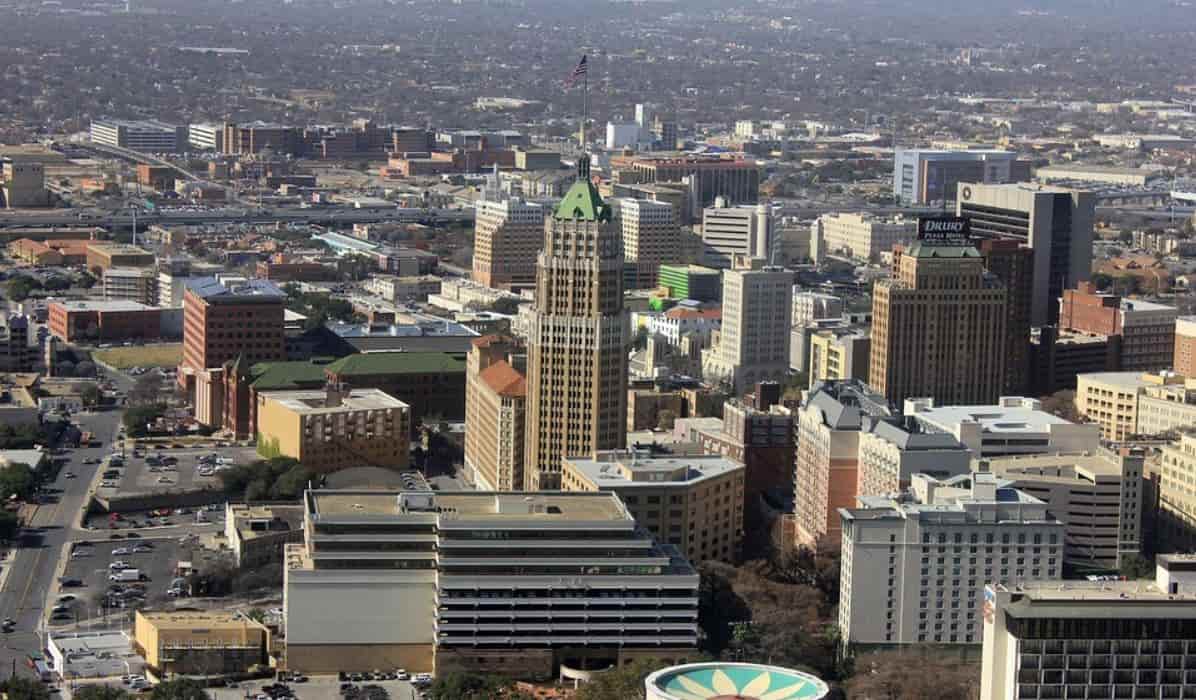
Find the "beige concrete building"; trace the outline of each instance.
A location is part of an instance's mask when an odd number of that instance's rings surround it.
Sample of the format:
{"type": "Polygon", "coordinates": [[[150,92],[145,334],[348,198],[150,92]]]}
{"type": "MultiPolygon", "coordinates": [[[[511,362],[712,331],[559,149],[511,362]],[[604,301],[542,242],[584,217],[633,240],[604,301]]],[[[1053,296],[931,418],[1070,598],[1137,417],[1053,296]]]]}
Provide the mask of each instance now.
{"type": "Polygon", "coordinates": [[[306,466],[321,473],[352,466],[375,466],[400,470],[408,465],[410,441],[410,410],[407,404],[377,389],[345,389],[331,386],[324,390],[282,391],[257,393],[257,450],[264,457],[287,456],[301,461],[306,466]]]}
{"type": "Polygon", "coordinates": [[[670,203],[628,198],[612,200],[615,223],[622,233],[623,250],[627,274],[625,281],[628,288],[654,288],[658,281],[658,272],[660,264],[676,264],[681,262],[680,232],[674,207],[670,203]]]}
{"type": "Polygon", "coordinates": [[[1137,399],[1136,433],[1145,436],[1156,436],[1166,434],[1196,426],[1196,379],[1182,378],[1183,383],[1152,385],[1143,388],[1137,399]]]}
{"type": "Polygon", "coordinates": [[[980,697],[986,700],[1022,700],[1026,698],[1185,698],[1192,694],[1195,673],[1191,656],[1196,653],[1196,560],[1190,555],[1158,555],[1154,580],[1112,581],[1052,581],[987,584],[983,591],[983,637],[980,697]]]}
{"type": "Polygon", "coordinates": [[[548,492],[535,493],[335,491],[322,489],[305,494],[305,543],[288,546],[283,578],[288,668],[308,673],[403,668],[410,672],[502,673],[505,677],[547,679],[569,669],[600,668],[648,658],[667,664],[696,655],[698,575],[674,546],[653,542],[614,493],[548,492]]]}
{"type": "Polygon", "coordinates": [[[104,299],[108,301],[119,300],[133,301],[150,306],[157,306],[159,301],[158,296],[158,272],[151,268],[115,267],[103,270],[102,285],[104,299]]]}
{"type": "Polygon", "coordinates": [[[1051,513],[1065,524],[1064,559],[1080,566],[1117,569],[1125,557],[1137,555],[1141,549],[1142,500],[1144,457],[1141,452],[1123,455],[1099,449],[1089,453],[1011,456],[978,460],[976,466],[978,472],[989,472],[1003,480],[1008,480],[1013,487],[1047,503],[1051,513]]]}
{"type": "Polygon", "coordinates": [[[863,381],[868,380],[871,339],[867,332],[857,329],[828,329],[814,332],[810,337],[809,361],[810,365],[809,374],[811,387],[817,381],[830,380],[857,379],[863,381]]]}
{"type": "Polygon", "coordinates": [[[1196,316],[1181,316],[1176,318],[1175,327],[1175,344],[1171,367],[1176,373],[1186,376],[1196,377],[1196,316]]]}
{"type": "Polygon", "coordinates": [[[134,622],[134,649],[144,657],[147,668],[160,677],[178,674],[215,676],[248,672],[253,667],[268,668],[271,649],[271,634],[266,626],[234,611],[158,611],[152,612],[137,610],[134,622]]]}
{"type": "Polygon", "coordinates": [[[879,280],[874,284],[869,384],[895,403],[910,397],[933,397],[939,404],[969,404],[994,403],[1001,394],[1005,379],[1006,290],[1000,280],[985,271],[980,253],[965,240],[946,245],[918,241],[895,257],[893,279],[879,280]]]}
{"type": "Polygon", "coordinates": [[[490,335],[475,340],[467,358],[466,415],[464,463],[468,473],[478,488],[506,491],[517,491],[524,489],[525,420],[527,389],[526,377],[522,370],[525,357],[512,339],[490,335]]]}
{"type": "Polygon", "coordinates": [[[945,645],[976,645],[982,641],[983,587],[987,582],[1058,581],[1062,575],[1064,526],[1049,513],[1048,505],[986,474],[959,476],[943,481],[916,474],[909,494],[900,499],[889,496],[861,496],[859,507],[839,509],[842,531],[839,627],[841,637],[850,645],[936,644],[945,645]]]}
{"type": "Polygon", "coordinates": [[[1077,375],[1077,387],[1075,395],[1075,408],[1078,413],[1101,426],[1102,437],[1106,440],[1119,441],[1136,434],[1139,397],[1147,387],[1183,383],[1183,378],[1172,374],[1155,375],[1132,372],[1108,372],[1077,375]]]}
{"type": "Polygon", "coordinates": [[[565,491],[608,491],[616,493],[638,523],[648,529],[657,541],[675,545],[691,561],[717,560],[732,563],[738,562],[743,531],[744,501],[744,465],[721,456],[676,456],[652,457],[651,453],[631,450],[597,452],[592,458],[566,458],[562,475],[562,486],[565,491]]]}
{"type": "Polygon", "coordinates": [[[702,372],[705,379],[712,382],[723,381],[731,385],[736,394],[759,382],[784,379],[788,373],[789,359],[789,327],[792,311],[792,295],[793,273],[780,267],[766,266],[764,259],[736,256],[733,268],[724,272],[723,285],[722,324],[710,348],[702,351],[702,372]]]}
{"type": "Polygon", "coordinates": [[[829,255],[838,255],[863,260],[878,260],[881,253],[891,252],[894,245],[911,243],[916,237],[916,221],[900,216],[889,218],[876,217],[866,213],[839,213],[821,215],[811,225],[811,257],[819,263],[829,255]]]}
{"type": "Polygon", "coordinates": [[[48,194],[45,184],[44,163],[28,160],[0,159],[0,196],[0,201],[6,208],[43,207],[48,205],[48,194]]]}
{"type": "Polygon", "coordinates": [[[578,178],[544,226],[543,247],[537,259],[535,302],[529,318],[527,427],[525,469],[525,487],[535,490],[559,489],[561,464],[565,457],[624,447],[629,333],[627,314],[623,306],[623,261],[620,236],[612,224],[610,207],[603,201],[589,178],[589,157],[580,158],[578,178]]]}
{"type": "Polygon", "coordinates": [[[1161,539],[1176,550],[1189,551],[1196,547],[1196,466],[1196,435],[1184,433],[1177,440],[1163,447],[1156,471],[1158,479],[1157,488],[1157,533],[1161,539]]]}
{"type": "Polygon", "coordinates": [[[540,205],[517,198],[499,198],[497,191],[492,194],[488,191],[486,197],[475,202],[475,225],[472,279],[485,286],[502,288],[531,287],[535,282],[536,271],[535,260],[543,241],[545,210],[540,205]]]}
{"type": "Polygon", "coordinates": [[[237,503],[227,502],[225,506],[225,540],[234,557],[234,561],[239,568],[250,569],[264,566],[282,564],[284,544],[302,542],[303,510],[301,506],[288,503],[237,503]]]}

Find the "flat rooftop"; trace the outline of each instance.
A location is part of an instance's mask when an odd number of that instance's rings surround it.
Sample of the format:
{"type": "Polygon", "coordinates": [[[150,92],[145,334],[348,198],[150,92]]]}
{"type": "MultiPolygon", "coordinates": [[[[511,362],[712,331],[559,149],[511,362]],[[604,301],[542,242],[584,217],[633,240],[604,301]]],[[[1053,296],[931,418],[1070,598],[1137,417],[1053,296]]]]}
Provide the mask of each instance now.
{"type": "Polygon", "coordinates": [[[1127,602],[1160,603],[1173,603],[1168,608],[1168,615],[1187,618],[1196,617],[1196,592],[1167,593],[1153,580],[1134,580],[1129,581],[1030,581],[1015,585],[993,585],[994,589],[1020,595],[1022,599],[1031,603],[1080,602],[1109,604],[1106,609],[1109,617],[1130,617],[1140,612],[1136,608],[1122,609],[1127,602]]]}
{"type": "Polygon", "coordinates": [[[1019,406],[981,405],[971,406],[950,406],[936,407],[918,410],[911,415],[921,420],[942,426],[952,426],[964,423],[979,423],[984,433],[1007,433],[1040,432],[1049,430],[1051,425],[1076,425],[1069,421],[1042,410],[1019,406]]]}
{"type": "Polygon", "coordinates": [[[601,492],[489,492],[345,491],[318,490],[308,492],[308,498],[317,518],[321,516],[377,517],[424,513],[448,517],[501,521],[505,519],[555,521],[632,521],[616,494],[601,492]],[[402,509],[401,504],[406,498],[408,503],[423,503],[426,507],[402,509]]]}
{"type": "Polygon", "coordinates": [[[189,631],[198,628],[238,629],[247,626],[258,626],[258,623],[248,619],[237,613],[225,611],[154,611],[146,612],[138,611],[138,616],[142,617],[160,629],[185,629],[189,631]]]}
{"type": "Polygon", "coordinates": [[[151,307],[138,302],[126,300],[67,300],[55,302],[70,312],[85,312],[90,311],[105,312],[160,311],[159,307],[151,307]]]}
{"type": "Polygon", "coordinates": [[[693,456],[674,455],[653,457],[646,451],[621,450],[599,453],[596,458],[583,459],[569,458],[565,460],[598,487],[640,487],[659,488],[663,486],[691,485],[734,472],[744,470],[744,465],[717,455],[693,456]]]}
{"type": "MultiPolygon", "coordinates": [[[[989,470],[1005,478],[1014,479],[1020,470],[1073,468],[1088,471],[1096,475],[1115,475],[1120,477],[1122,471],[1119,457],[1110,455],[1079,453],[1058,453],[1056,454],[1040,454],[985,457],[979,460],[973,460],[973,464],[981,462],[987,463],[989,470]]],[[[1077,477],[1067,476],[1065,472],[1054,477],[1060,481],[1075,481],[1077,477]]],[[[1039,475],[1034,473],[1036,479],[1052,480],[1051,474],[1039,475]]]]}
{"type": "Polygon", "coordinates": [[[322,390],[312,390],[265,392],[261,395],[267,399],[272,400],[297,413],[305,415],[333,413],[342,411],[391,409],[396,408],[408,408],[407,404],[378,389],[354,389],[340,396],[340,400],[329,406],[329,392],[322,390]]]}
{"type": "Polygon", "coordinates": [[[1096,383],[1116,386],[1128,389],[1136,389],[1147,386],[1160,386],[1159,382],[1153,382],[1143,379],[1143,373],[1139,371],[1125,371],[1121,372],[1109,372],[1087,373],[1078,376],[1084,379],[1096,383]]]}

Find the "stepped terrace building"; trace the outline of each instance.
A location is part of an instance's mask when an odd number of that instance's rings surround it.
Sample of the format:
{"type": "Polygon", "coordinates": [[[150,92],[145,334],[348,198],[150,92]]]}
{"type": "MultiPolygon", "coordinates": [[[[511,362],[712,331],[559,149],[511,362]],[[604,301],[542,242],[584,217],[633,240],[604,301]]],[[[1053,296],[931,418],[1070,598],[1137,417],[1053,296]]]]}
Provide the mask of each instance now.
{"type": "Polygon", "coordinates": [[[498,672],[511,677],[549,678],[558,670],[604,668],[643,657],[670,664],[696,656],[698,575],[673,546],[656,544],[638,525],[615,494],[603,492],[402,492],[317,490],[305,493],[305,543],[288,545],[284,564],[284,599],[289,669],[315,673],[401,667],[414,672],[498,672]]]}

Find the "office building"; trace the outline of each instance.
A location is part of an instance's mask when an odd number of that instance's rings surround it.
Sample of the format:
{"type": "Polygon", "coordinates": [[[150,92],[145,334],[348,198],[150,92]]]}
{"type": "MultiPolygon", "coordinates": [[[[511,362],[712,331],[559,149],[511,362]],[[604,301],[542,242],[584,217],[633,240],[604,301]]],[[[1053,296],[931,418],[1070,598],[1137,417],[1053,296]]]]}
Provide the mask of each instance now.
{"type": "Polygon", "coordinates": [[[1081,452],[1095,450],[1099,445],[1100,427],[1090,424],[1076,424],[1042,410],[1040,401],[1032,398],[1003,396],[992,405],[940,405],[932,399],[911,398],[905,401],[902,413],[923,424],[927,429],[951,434],[977,457],[1008,455],[1081,452]]]}
{"type": "Polygon", "coordinates": [[[973,238],[1013,240],[1026,245],[1034,251],[1033,291],[1031,315],[1031,326],[1040,326],[1054,323],[1058,317],[1057,301],[1064,291],[1089,278],[1091,269],[1095,198],[1094,193],[1049,186],[1018,184],[997,185],[960,183],[956,214],[970,219],[973,238]]]}
{"type": "Polygon", "coordinates": [[[1175,343],[1171,368],[1177,373],[1186,376],[1196,377],[1196,316],[1181,316],[1176,318],[1175,331],[1175,343]]]}
{"type": "Polygon", "coordinates": [[[614,224],[621,231],[625,264],[625,287],[632,289],[653,288],[657,286],[660,265],[680,263],[680,229],[676,222],[674,208],[670,203],[626,198],[611,200],[614,224]]]}
{"type": "Polygon", "coordinates": [[[323,367],[329,381],[348,389],[378,389],[408,405],[413,424],[432,416],[449,421],[459,421],[465,419],[466,381],[466,365],[457,354],[444,352],[394,351],[379,351],[350,354],[323,367]]]}
{"type": "Polygon", "coordinates": [[[38,348],[37,344],[31,344],[29,330],[29,317],[13,313],[8,314],[0,320],[0,372],[20,373],[32,371],[37,360],[38,348]]]}
{"type": "Polygon", "coordinates": [[[859,329],[828,329],[815,331],[809,338],[809,369],[808,373],[810,387],[818,381],[855,379],[866,382],[869,374],[871,339],[867,332],[859,329]]]}
{"type": "Polygon", "coordinates": [[[1114,452],[1097,448],[1085,452],[1011,456],[986,458],[975,461],[976,471],[990,473],[1017,489],[1046,503],[1051,513],[1065,524],[1063,558],[1081,569],[1118,569],[1126,558],[1136,556],[1141,550],[1144,453],[1140,451],[1114,452]]]}
{"type": "Polygon", "coordinates": [[[410,411],[408,405],[377,389],[346,389],[330,383],[325,390],[271,391],[257,394],[257,450],[264,458],[291,457],[318,473],[327,473],[348,467],[371,466],[392,469],[404,469],[409,463],[410,431],[410,411]]]}
{"type": "Polygon", "coordinates": [[[874,284],[869,384],[896,403],[912,396],[931,396],[941,403],[991,403],[999,397],[1005,382],[1006,290],[1000,280],[985,271],[980,253],[966,241],[946,243],[919,241],[895,257],[893,278],[878,281],[874,284]]]}
{"type": "Polygon", "coordinates": [[[213,151],[219,153],[223,152],[224,124],[203,123],[199,124],[190,124],[188,131],[188,143],[192,149],[208,151],[213,151]]]}
{"type": "Polygon", "coordinates": [[[837,255],[865,261],[878,261],[881,254],[891,252],[894,245],[911,243],[916,235],[916,221],[902,217],[882,218],[862,213],[821,214],[812,224],[810,232],[811,258],[816,262],[822,262],[829,255],[837,255]]]}
{"type": "Polygon", "coordinates": [[[1185,378],[1169,373],[1154,375],[1137,372],[1103,372],[1078,375],[1074,402],[1078,414],[1100,426],[1101,435],[1105,440],[1120,441],[1136,434],[1139,397],[1147,387],[1171,384],[1183,384],[1185,378]]]}
{"type": "Polygon", "coordinates": [[[1196,564],[1191,555],[1158,555],[1154,579],[1129,581],[1051,581],[990,584],[984,587],[982,667],[980,697],[986,700],[1021,700],[1025,698],[1190,698],[1196,679],[1196,590],[1196,564]]]}
{"type": "Polygon", "coordinates": [[[104,299],[109,301],[118,300],[125,300],[138,302],[150,306],[159,306],[157,285],[158,281],[158,272],[152,268],[111,267],[103,271],[102,278],[102,286],[104,299]]]}
{"type": "Polygon", "coordinates": [[[297,504],[263,503],[235,503],[230,501],[225,503],[224,537],[236,567],[250,570],[266,566],[281,566],[286,543],[303,543],[303,507],[297,504]]]}
{"type": "Polygon", "coordinates": [[[1136,299],[1125,299],[1116,295],[1099,293],[1091,282],[1080,282],[1074,290],[1064,290],[1060,307],[1059,328],[1119,338],[1119,368],[1124,371],[1157,371],[1172,368],[1177,342],[1175,335],[1177,323],[1177,311],[1175,307],[1136,299]]]}
{"type": "Polygon", "coordinates": [[[1031,330],[1029,359],[1031,383],[1027,387],[1042,395],[1048,395],[1064,389],[1075,390],[1077,377],[1083,374],[1118,370],[1120,347],[1119,339],[1097,334],[1060,330],[1054,326],[1044,326],[1031,330]]]}
{"type": "Polygon", "coordinates": [[[769,262],[772,257],[772,217],[766,205],[746,206],[732,206],[723,198],[717,198],[714,206],[703,209],[702,234],[705,262],[708,266],[721,269],[731,268],[735,256],[757,257],[769,262]]]}
{"type": "Polygon", "coordinates": [[[1162,447],[1159,463],[1154,468],[1157,474],[1156,490],[1157,494],[1156,533],[1160,541],[1156,546],[1160,548],[1166,547],[1179,551],[1190,551],[1196,547],[1196,497],[1192,485],[1196,475],[1196,434],[1184,433],[1170,443],[1162,447]]]}
{"type": "Polygon", "coordinates": [[[287,156],[298,157],[304,155],[307,150],[303,127],[272,124],[258,121],[245,124],[227,123],[223,124],[222,152],[229,155],[247,155],[256,154],[268,149],[276,156],[287,156]]]}
{"type": "Polygon", "coordinates": [[[162,334],[162,309],[131,301],[56,301],[49,304],[47,325],[52,335],[67,343],[92,343],[158,339],[162,334]]]}
{"type": "Polygon", "coordinates": [[[155,255],[139,247],[130,245],[110,242],[92,241],[87,245],[86,254],[86,268],[98,277],[106,270],[113,267],[131,267],[136,268],[152,266],[156,263],[155,255]]]}
{"type": "Polygon", "coordinates": [[[92,121],[90,127],[90,138],[93,143],[101,145],[151,153],[174,153],[184,151],[187,144],[187,127],[174,125],[152,120],[140,120],[102,119],[92,121]]]}
{"type": "Polygon", "coordinates": [[[525,455],[527,383],[524,364],[526,359],[522,349],[511,338],[489,335],[474,340],[466,362],[467,370],[464,465],[472,481],[484,490],[523,491],[525,482],[524,463],[525,455]]]}
{"type": "Polygon", "coordinates": [[[678,127],[675,119],[658,113],[653,116],[652,124],[650,131],[653,138],[653,144],[661,149],[668,150],[676,149],[678,146],[678,127]]]}
{"type": "Polygon", "coordinates": [[[909,494],[861,497],[859,507],[841,508],[838,514],[842,521],[842,549],[839,616],[839,634],[848,645],[884,645],[926,643],[949,645],[974,645],[983,642],[984,585],[994,582],[1016,584],[1025,581],[1060,581],[1062,574],[1064,525],[1051,515],[1046,503],[1015,489],[990,474],[971,474],[943,480],[915,474],[909,494]]]}
{"type": "Polygon", "coordinates": [[[623,262],[619,232],[613,227],[610,208],[602,199],[590,179],[588,155],[580,157],[577,180],[545,223],[542,249],[537,258],[535,299],[530,321],[527,383],[525,486],[532,490],[559,489],[560,469],[564,457],[623,447],[625,441],[628,329],[628,317],[623,308],[623,262]]]}
{"type": "Polygon", "coordinates": [[[702,370],[704,379],[729,383],[736,395],[757,382],[784,379],[788,371],[789,322],[791,317],[793,273],[783,268],[765,265],[762,259],[736,256],[734,268],[724,272],[722,315],[722,324],[711,348],[702,351],[702,370]]]}
{"type": "Polygon", "coordinates": [[[500,199],[480,199],[475,202],[475,224],[474,249],[471,278],[486,287],[504,288],[518,287],[531,288],[535,283],[536,257],[543,243],[545,210],[541,205],[516,198],[500,199]]]}
{"type": "Polygon", "coordinates": [[[791,328],[803,328],[816,320],[829,319],[837,319],[842,317],[845,309],[842,299],[836,296],[822,293],[802,291],[795,285],[793,293],[793,305],[791,319],[791,328]]]}
{"type": "Polygon", "coordinates": [[[44,165],[40,162],[15,159],[0,159],[0,202],[7,209],[18,208],[43,207],[49,204],[48,193],[45,184],[44,165]]]}
{"type": "Polygon", "coordinates": [[[684,338],[698,341],[702,347],[707,347],[714,333],[721,327],[722,314],[720,307],[704,308],[688,303],[683,303],[663,312],[634,313],[637,328],[644,328],[650,338],[663,338],[669,345],[680,346],[684,338]]]}
{"type": "Polygon", "coordinates": [[[758,514],[758,501],[765,493],[777,491],[791,493],[793,488],[793,466],[795,451],[794,415],[790,409],[779,404],[781,393],[780,385],[775,383],[762,383],[742,399],[729,399],[722,403],[722,423],[698,428],[694,436],[704,453],[722,456],[744,465],[744,507],[747,518],[758,514]]]}
{"type": "Polygon", "coordinates": [[[650,184],[681,183],[688,177],[692,186],[691,206],[698,209],[711,206],[720,195],[733,204],[753,204],[757,202],[761,177],[759,165],[753,160],[740,157],[716,155],[683,154],[674,152],[611,157],[611,168],[616,174],[616,181],[622,184],[650,184]]]}
{"type": "Polygon", "coordinates": [[[894,156],[894,196],[904,205],[924,205],[954,199],[959,183],[1012,183],[1030,180],[1029,163],[1017,161],[1017,153],[1000,150],[960,150],[898,149],[894,156]]]}
{"type": "Polygon", "coordinates": [[[721,277],[718,270],[697,265],[661,265],[658,274],[658,285],[668,290],[669,297],[676,299],[692,299],[698,301],[718,301],[721,297],[721,277]]]}
{"type": "Polygon", "coordinates": [[[1137,397],[1136,434],[1143,436],[1160,436],[1169,435],[1196,425],[1196,380],[1176,375],[1175,379],[1176,383],[1172,383],[1144,386],[1137,397]]]}
{"type": "Polygon", "coordinates": [[[677,547],[688,560],[696,562],[712,560],[734,563],[739,560],[744,518],[744,465],[721,456],[652,456],[651,452],[631,450],[598,451],[591,457],[570,457],[565,460],[562,475],[562,488],[566,491],[605,491],[617,494],[637,523],[646,528],[658,542],[666,542],[677,547]]]}
{"type": "Polygon", "coordinates": [[[605,146],[607,150],[618,150],[628,147],[636,147],[641,141],[641,128],[636,122],[606,122],[605,146]]]}
{"type": "Polygon", "coordinates": [[[237,611],[201,611],[192,609],[184,611],[136,611],[133,626],[134,649],[144,657],[146,668],[160,678],[183,675],[220,676],[248,673],[252,668],[269,666],[272,640],[269,627],[237,611]]]}
{"type": "Polygon", "coordinates": [[[893,414],[886,399],[859,381],[824,382],[811,388],[793,421],[796,447],[795,474],[795,541],[808,546],[835,546],[840,542],[841,527],[838,509],[853,507],[858,494],[859,472],[859,434],[870,429],[875,420],[893,414]]]}
{"type": "Polygon", "coordinates": [[[305,493],[305,544],[288,546],[283,578],[288,668],[310,674],[394,668],[445,675],[459,670],[541,680],[556,676],[557,668],[603,668],[648,658],[667,663],[696,656],[698,575],[674,547],[653,542],[614,493],[550,492],[520,494],[488,492],[407,492],[318,490],[305,493]]]}
{"type": "Polygon", "coordinates": [[[986,271],[998,278],[1006,288],[1006,310],[1005,378],[1002,391],[1007,395],[1027,393],[1034,386],[1036,391],[1041,391],[1041,385],[1030,385],[1031,375],[1030,348],[1033,287],[1033,251],[1019,242],[989,239],[979,241],[978,246],[986,271]]]}
{"type": "Polygon", "coordinates": [[[952,435],[936,431],[919,422],[908,417],[881,415],[876,420],[862,421],[855,458],[858,463],[858,477],[854,492],[860,496],[895,494],[909,487],[915,473],[942,479],[969,473],[972,457],[970,451],[952,435]]]}
{"type": "Polygon", "coordinates": [[[242,356],[248,364],[286,359],[284,332],[284,303],[287,296],[273,282],[254,280],[226,285],[214,277],[189,279],[183,299],[184,319],[183,342],[183,359],[178,372],[179,385],[189,392],[194,391],[196,375],[208,369],[221,367],[224,363],[242,356]]]}

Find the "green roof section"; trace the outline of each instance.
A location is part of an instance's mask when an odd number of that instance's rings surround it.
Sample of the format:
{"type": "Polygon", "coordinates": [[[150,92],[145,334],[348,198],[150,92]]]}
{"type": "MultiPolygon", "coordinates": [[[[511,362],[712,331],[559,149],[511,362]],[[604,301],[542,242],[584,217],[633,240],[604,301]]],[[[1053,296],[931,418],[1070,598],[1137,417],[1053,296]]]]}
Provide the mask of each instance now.
{"type": "Polygon", "coordinates": [[[304,389],[323,385],[326,381],[325,369],[329,366],[326,361],[317,359],[310,361],[302,361],[257,363],[249,370],[254,378],[252,385],[257,391],[270,390],[304,389]]]}
{"type": "Polygon", "coordinates": [[[449,353],[437,352],[376,352],[349,355],[321,368],[334,375],[367,375],[453,373],[465,373],[465,362],[449,353]]]}
{"type": "Polygon", "coordinates": [[[579,180],[572,185],[556,208],[554,218],[558,219],[606,222],[610,220],[611,214],[609,206],[605,204],[592,182],[579,180]]]}

